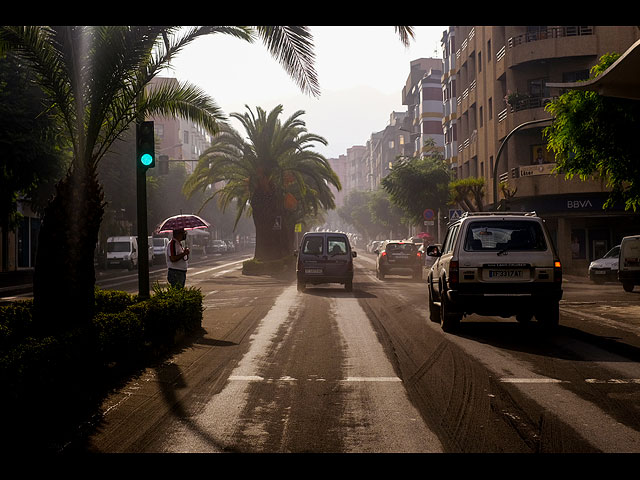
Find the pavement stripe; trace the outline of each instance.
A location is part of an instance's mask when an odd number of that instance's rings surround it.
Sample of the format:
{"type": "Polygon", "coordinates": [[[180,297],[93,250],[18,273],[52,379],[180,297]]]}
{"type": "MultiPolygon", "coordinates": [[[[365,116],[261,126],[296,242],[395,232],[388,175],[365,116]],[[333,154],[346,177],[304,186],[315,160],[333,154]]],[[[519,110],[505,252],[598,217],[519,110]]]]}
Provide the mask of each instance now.
{"type": "Polygon", "coordinates": [[[500,382],[507,383],[569,383],[562,380],[550,378],[512,378],[504,377],[499,379],[500,382]]]}
{"type": "MultiPolygon", "coordinates": [[[[292,382],[299,380],[289,376],[277,378],[279,379],[268,378],[252,375],[233,375],[229,377],[229,381],[264,381],[271,382],[275,381],[292,382]]],[[[347,377],[348,378],[339,381],[343,382],[402,382],[398,377],[347,377]]],[[[326,381],[326,379],[319,377],[309,378],[306,380],[315,381],[326,381]]]]}

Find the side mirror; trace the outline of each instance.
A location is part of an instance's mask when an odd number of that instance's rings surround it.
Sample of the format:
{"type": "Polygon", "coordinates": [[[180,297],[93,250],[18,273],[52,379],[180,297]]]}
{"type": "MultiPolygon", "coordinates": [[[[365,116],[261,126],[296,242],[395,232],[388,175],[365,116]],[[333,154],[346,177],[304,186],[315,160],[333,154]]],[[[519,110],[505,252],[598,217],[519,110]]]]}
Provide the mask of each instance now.
{"type": "Polygon", "coordinates": [[[441,256],[441,251],[440,253],[439,245],[429,245],[426,252],[428,256],[437,257],[441,256]]]}
{"type": "Polygon", "coordinates": [[[298,251],[296,250],[294,250],[293,255],[295,257],[297,257],[298,253],[298,251]]]}
{"type": "Polygon", "coordinates": [[[379,254],[379,250],[377,248],[376,250],[375,248],[374,253],[379,254]]]}
{"type": "Polygon", "coordinates": [[[355,257],[353,258],[357,257],[357,253],[356,251],[352,251],[352,257],[355,257]]]}

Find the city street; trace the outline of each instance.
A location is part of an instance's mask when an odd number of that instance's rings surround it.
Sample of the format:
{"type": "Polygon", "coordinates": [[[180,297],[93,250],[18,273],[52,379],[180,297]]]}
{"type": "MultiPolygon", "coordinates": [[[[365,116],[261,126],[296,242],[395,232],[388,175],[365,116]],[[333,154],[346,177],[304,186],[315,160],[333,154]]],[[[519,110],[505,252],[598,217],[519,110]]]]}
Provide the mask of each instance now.
{"type": "Polygon", "coordinates": [[[457,335],[443,333],[439,325],[429,321],[424,283],[398,276],[376,280],[374,256],[359,251],[352,294],[337,285],[316,286],[298,293],[292,279],[241,275],[241,255],[217,256],[193,264],[186,284],[199,287],[205,296],[203,331],[163,364],[148,368],[104,401],[101,418],[85,445],[68,446],[93,452],[455,452],[551,452],[640,452],[639,292],[625,293],[617,283],[596,286],[575,277],[566,277],[560,329],[552,335],[542,333],[534,322],[526,327],[511,319],[473,316],[464,320],[457,335]]]}

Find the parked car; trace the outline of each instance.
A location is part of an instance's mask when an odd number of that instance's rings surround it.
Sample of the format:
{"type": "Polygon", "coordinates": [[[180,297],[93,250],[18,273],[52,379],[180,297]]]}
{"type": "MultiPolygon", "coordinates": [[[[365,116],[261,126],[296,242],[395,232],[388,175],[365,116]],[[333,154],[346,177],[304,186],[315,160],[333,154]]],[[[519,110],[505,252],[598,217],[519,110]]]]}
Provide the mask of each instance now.
{"type": "Polygon", "coordinates": [[[304,234],[299,249],[296,253],[297,259],[296,273],[297,277],[297,286],[299,291],[304,291],[307,284],[339,283],[344,285],[347,291],[352,291],[353,275],[353,258],[357,256],[356,252],[352,250],[347,234],[335,232],[309,232],[304,234]]]}
{"type": "Polygon", "coordinates": [[[222,240],[214,240],[211,242],[211,246],[207,251],[211,253],[221,253],[219,254],[227,253],[227,247],[226,243],[222,240]]]}
{"type": "Polygon", "coordinates": [[[640,285],[640,234],[633,236],[628,236],[623,238],[620,245],[620,250],[618,272],[618,279],[622,284],[625,291],[629,292],[633,291],[635,285],[640,285]]]}
{"type": "Polygon", "coordinates": [[[590,280],[596,283],[603,283],[606,281],[617,281],[618,275],[618,268],[620,249],[620,245],[617,245],[610,250],[601,258],[591,262],[588,269],[588,273],[590,280]]]}
{"type": "Polygon", "coordinates": [[[234,242],[230,240],[226,240],[225,242],[227,246],[227,253],[231,253],[235,252],[236,249],[235,244],[234,242]]]}
{"type": "Polygon", "coordinates": [[[449,224],[443,244],[427,246],[427,254],[436,258],[427,278],[430,316],[432,321],[439,321],[445,331],[455,330],[464,316],[474,313],[481,315],[515,316],[519,322],[528,322],[535,316],[537,321],[547,326],[556,326],[559,322],[559,302],[562,296],[562,270],[560,260],[542,219],[534,213],[491,212],[487,213],[476,212],[464,214],[457,220],[449,224]]]}
{"type": "Polygon", "coordinates": [[[108,268],[116,266],[121,267],[125,267],[130,270],[137,266],[138,262],[138,252],[137,237],[133,236],[117,236],[107,238],[107,246],[106,267],[108,268]]]}
{"type": "Polygon", "coordinates": [[[154,237],[152,241],[154,257],[154,262],[160,262],[164,260],[166,263],[166,247],[169,243],[169,239],[165,237],[154,237]]]}
{"type": "Polygon", "coordinates": [[[369,246],[369,253],[375,253],[376,250],[385,242],[381,240],[375,240],[374,242],[373,240],[369,246]]]}
{"type": "Polygon", "coordinates": [[[419,251],[419,245],[408,241],[397,241],[389,240],[384,242],[380,248],[375,251],[377,255],[376,266],[376,274],[378,279],[384,279],[386,275],[390,274],[403,275],[412,275],[414,279],[421,279],[423,262],[422,255],[419,251]]]}

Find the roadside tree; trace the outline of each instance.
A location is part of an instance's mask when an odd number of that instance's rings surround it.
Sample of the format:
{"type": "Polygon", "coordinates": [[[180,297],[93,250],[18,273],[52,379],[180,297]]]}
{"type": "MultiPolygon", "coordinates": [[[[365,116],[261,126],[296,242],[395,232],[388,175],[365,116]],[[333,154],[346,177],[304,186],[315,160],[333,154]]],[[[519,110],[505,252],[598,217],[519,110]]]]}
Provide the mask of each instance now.
{"type": "Polygon", "coordinates": [[[211,147],[201,155],[197,168],[185,184],[184,191],[189,197],[197,191],[205,192],[212,185],[211,193],[202,206],[217,196],[223,210],[233,203],[236,207],[236,224],[244,213],[252,216],[256,232],[255,260],[263,261],[276,260],[290,255],[293,249],[294,225],[308,215],[313,216],[321,209],[335,209],[334,198],[329,186],[341,187],[339,179],[324,157],[311,149],[314,143],[326,144],[326,139],[308,132],[301,118],[303,111],[297,111],[282,123],[279,118],[283,110],[283,106],[278,106],[269,113],[258,107],[255,114],[250,108],[246,114],[234,113],[230,114],[241,123],[246,132],[246,139],[228,125],[224,126],[219,134],[214,137],[211,147]]]}
{"type": "Polygon", "coordinates": [[[204,35],[219,33],[253,41],[257,34],[304,90],[315,93],[318,89],[313,66],[312,43],[306,27],[191,27],[187,29],[171,26],[1,26],[0,31],[0,52],[11,49],[31,65],[43,90],[47,95],[72,147],[73,155],[68,173],[57,185],[55,195],[44,211],[34,278],[34,320],[44,332],[67,329],[87,322],[93,315],[95,278],[94,253],[104,209],[103,191],[97,179],[97,167],[101,158],[119,136],[137,121],[153,115],[176,115],[198,123],[211,132],[215,132],[218,124],[224,117],[211,98],[196,87],[185,83],[147,91],[146,87],[154,76],[170,65],[170,60],[194,40],[204,35]],[[65,304],[64,312],[60,312],[61,301],[65,304]]]}
{"type": "MultiPolygon", "coordinates": [[[[624,203],[626,209],[636,211],[640,204],[640,147],[637,141],[637,136],[640,129],[640,101],[601,96],[595,92],[587,91],[569,90],[544,108],[554,116],[553,123],[542,131],[547,140],[549,150],[554,152],[557,164],[557,171],[564,173],[569,178],[577,176],[584,180],[595,176],[604,179],[611,191],[604,208],[612,207],[616,202],[624,203]]],[[[595,78],[606,70],[620,55],[608,54],[600,58],[600,62],[591,69],[591,77],[595,78]]]]}

